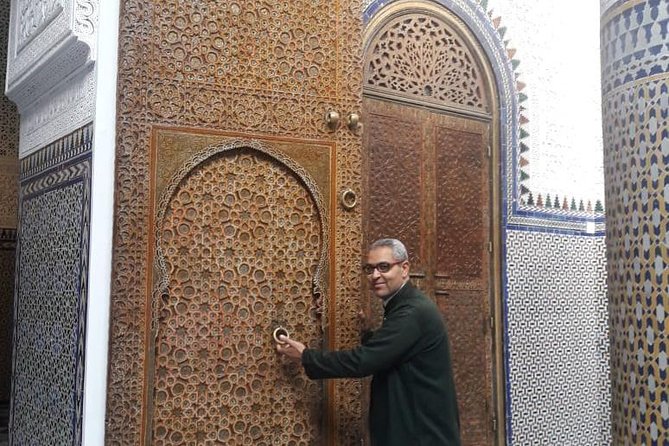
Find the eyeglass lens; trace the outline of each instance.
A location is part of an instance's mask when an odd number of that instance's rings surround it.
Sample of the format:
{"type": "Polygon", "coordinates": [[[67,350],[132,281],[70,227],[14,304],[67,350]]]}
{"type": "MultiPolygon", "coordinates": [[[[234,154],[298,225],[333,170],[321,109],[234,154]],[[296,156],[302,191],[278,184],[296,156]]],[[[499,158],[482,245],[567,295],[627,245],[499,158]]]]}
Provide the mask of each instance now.
{"type": "Polygon", "coordinates": [[[372,274],[376,268],[380,273],[385,273],[389,271],[390,269],[394,264],[393,264],[386,262],[380,262],[380,263],[373,265],[375,264],[365,264],[363,267],[364,272],[368,274],[372,274]]]}

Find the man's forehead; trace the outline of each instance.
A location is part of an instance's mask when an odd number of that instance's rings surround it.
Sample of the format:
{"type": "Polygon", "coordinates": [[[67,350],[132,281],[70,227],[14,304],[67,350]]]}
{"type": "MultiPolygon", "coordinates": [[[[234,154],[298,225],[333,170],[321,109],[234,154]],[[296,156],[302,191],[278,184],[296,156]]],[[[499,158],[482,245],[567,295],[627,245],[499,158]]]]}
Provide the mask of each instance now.
{"type": "Polygon", "coordinates": [[[382,247],[377,247],[370,250],[367,257],[384,258],[393,259],[393,257],[392,248],[384,246],[380,246],[382,247]]]}

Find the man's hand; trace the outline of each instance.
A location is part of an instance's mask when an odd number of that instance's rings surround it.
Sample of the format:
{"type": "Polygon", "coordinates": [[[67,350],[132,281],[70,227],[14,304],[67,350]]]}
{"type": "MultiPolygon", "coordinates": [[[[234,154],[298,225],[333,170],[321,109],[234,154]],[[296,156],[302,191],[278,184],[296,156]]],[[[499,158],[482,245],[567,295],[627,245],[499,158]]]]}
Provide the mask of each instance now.
{"type": "Polygon", "coordinates": [[[361,333],[365,333],[371,331],[373,327],[372,318],[365,310],[361,309],[358,313],[358,320],[359,328],[361,333]]]}
{"type": "Polygon", "coordinates": [[[278,352],[286,356],[290,359],[297,362],[301,361],[302,353],[306,347],[305,345],[297,341],[292,340],[284,335],[280,335],[279,340],[285,343],[277,343],[276,346],[277,352],[278,352]]]}

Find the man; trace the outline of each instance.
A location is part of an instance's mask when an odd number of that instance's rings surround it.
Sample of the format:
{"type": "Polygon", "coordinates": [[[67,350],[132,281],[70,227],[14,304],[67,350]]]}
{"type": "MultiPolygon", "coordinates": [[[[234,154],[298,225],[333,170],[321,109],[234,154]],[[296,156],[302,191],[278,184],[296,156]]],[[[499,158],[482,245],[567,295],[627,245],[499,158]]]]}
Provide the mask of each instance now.
{"type": "Polygon", "coordinates": [[[304,344],[282,336],[278,338],[286,344],[277,344],[277,351],[294,360],[301,361],[308,378],[315,379],[373,376],[371,387],[370,410],[370,433],[373,446],[460,446],[459,419],[446,330],[440,314],[435,304],[409,282],[409,263],[406,249],[400,241],[393,239],[381,239],[371,245],[364,269],[374,294],[383,300],[384,312],[383,323],[377,331],[363,334],[363,343],[355,349],[329,352],[305,348],[304,344]]]}

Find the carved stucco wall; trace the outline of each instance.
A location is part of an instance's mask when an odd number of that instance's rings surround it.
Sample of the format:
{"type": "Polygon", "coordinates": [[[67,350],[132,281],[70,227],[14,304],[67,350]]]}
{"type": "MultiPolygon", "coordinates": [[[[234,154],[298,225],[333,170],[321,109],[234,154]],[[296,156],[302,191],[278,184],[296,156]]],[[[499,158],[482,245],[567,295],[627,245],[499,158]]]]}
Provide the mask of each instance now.
{"type": "Polygon", "coordinates": [[[16,104],[21,115],[20,138],[20,157],[24,157],[58,138],[68,134],[91,121],[93,116],[95,83],[94,64],[96,53],[96,29],[98,17],[98,0],[16,0],[12,2],[9,31],[6,95],[16,104]]]}

